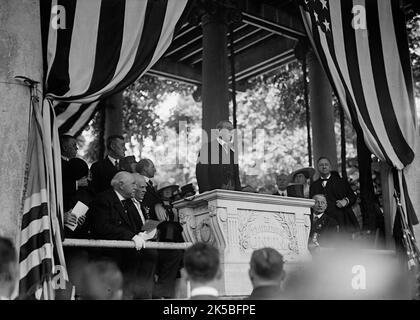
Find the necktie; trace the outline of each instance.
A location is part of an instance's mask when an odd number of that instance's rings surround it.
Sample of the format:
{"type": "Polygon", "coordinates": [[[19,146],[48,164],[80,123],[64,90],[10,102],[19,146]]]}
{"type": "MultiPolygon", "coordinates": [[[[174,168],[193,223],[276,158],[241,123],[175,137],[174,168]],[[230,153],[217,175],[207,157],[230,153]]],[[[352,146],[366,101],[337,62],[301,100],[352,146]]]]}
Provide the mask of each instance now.
{"type": "Polygon", "coordinates": [[[328,181],[328,179],[322,178],[321,177],[321,182],[323,187],[325,187],[328,181]]]}
{"type": "Polygon", "coordinates": [[[118,158],[115,162],[115,166],[119,171],[119,161],[118,158]]]}
{"type": "Polygon", "coordinates": [[[138,212],[143,224],[145,223],[145,219],[143,209],[142,211],[142,206],[140,202],[133,200],[132,200],[138,212]]]}
{"type": "Polygon", "coordinates": [[[135,206],[134,205],[131,201],[132,200],[125,199],[127,200],[121,200],[121,202],[123,205],[125,211],[127,215],[129,220],[135,229],[136,223],[133,216],[133,211],[130,209],[133,209],[129,206],[131,205],[135,206]]]}
{"type": "Polygon", "coordinates": [[[319,219],[319,217],[315,215],[313,219],[313,223],[315,224],[319,219]]]}

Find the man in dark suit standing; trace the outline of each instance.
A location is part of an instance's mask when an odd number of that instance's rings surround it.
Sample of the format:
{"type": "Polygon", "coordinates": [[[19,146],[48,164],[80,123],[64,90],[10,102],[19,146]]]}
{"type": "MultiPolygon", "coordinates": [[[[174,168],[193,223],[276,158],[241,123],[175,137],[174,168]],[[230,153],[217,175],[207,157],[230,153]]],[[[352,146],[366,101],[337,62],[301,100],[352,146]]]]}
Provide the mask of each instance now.
{"type": "Polygon", "coordinates": [[[195,300],[213,300],[218,298],[218,291],[216,287],[217,280],[221,278],[220,259],[219,252],[217,248],[209,244],[201,242],[197,242],[186,250],[184,256],[184,265],[186,273],[186,280],[190,282],[190,286],[191,290],[190,299],[195,300]]]}
{"type": "Polygon", "coordinates": [[[327,208],[325,212],[327,215],[335,219],[338,223],[340,233],[347,233],[350,237],[352,233],[356,232],[359,228],[357,219],[352,209],[352,205],[356,202],[356,196],[352,190],[348,182],[340,177],[337,173],[331,173],[331,163],[329,159],[325,157],[320,157],[317,163],[320,176],[320,178],[312,183],[310,187],[310,196],[312,199],[315,194],[324,194],[327,200],[327,208]]]}
{"type": "Polygon", "coordinates": [[[63,199],[64,211],[67,212],[70,208],[71,210],[70,203],[73,196],[77,191],[77,187],[76,183],[77,179],[72,169],[70,164],[70,160],[76,157],[78,149],[77,142],[76,138],[70,135],[61,135],[60,138],[61,160],[62,179],[63,193],[63,199]]]}
{"type": "Polygon", "coordinates": [[[156,173],[156,169],[154,163],[149,159],[143,158],[136,164],[135,171],[144,177],[146,184],[146,192],[142,201],[143,205],[147,211],[148,218],[155,220],[159,220],[155,212],[155,204],[163,202],[158,194],[155,186],[152,179],[156,173]]]}
{"type": "Polygon", "coordinates": [[[107,157],[92,164],[91,168],[92,184],[93,188],[96,193],[102,192],[110,188],[110,183],[112,179],[119,170],[120,172],[119,163],[120,159],[124,158],[125,154],[125,147],[124,138],[119,135],[112,135],[107,138],[106,144],[108,152],[107,157]]]}
{"type": "Polygon", "coordinates": [[[217,131],[217,136],[212,136],[208,144],[204,140],[198,157],[198,161],[196,167],[196,173],[197,181],[200,193],[216,189],[224,189],[240,191],[242,189],[239,178],[238,156],[233,143],[233,126],[231,122],[226,120],[223,120],[218,123],[216,127],[217,131]]]}
{"type": "MultiPolygon", "coordinates": [[[[140,250],[145,246],[144,233],[140,232],[143,223],[140,215],[131,199],[135,196],[136,184],[133,175],[127,172],[121,171],[116,174],[111,182],[111,188],[99,194],[93,202],[90,214],[93,221],[92,230],[95,237],[99,239],[118,240],[129,240],[133,241],[136,249],[140,250]]],[[[153,278],[157,257],[157,251],[149,249],[141,252],[137,252],[132,249],[111,249],[107,253],[119,266],[124,276],[124,296],[127,298],[142,299],[147,298],[152,298],[153,282],[153,278]]]]}
{"type": "Polygon", "coordinates": [[[249,275],[253,288],[251,295],[246,299],[253,300],[275,300],[284,299],[284,295],[281,289],[281,284],[285,277],[285,273],[283,269],[284,262],[281,254],[274,249],[269,247],[254,250],[251,257],[249,275]]]}
{"type": "Polygon", "coordinates": [[[311,251],[319,247],[332,247],[337,244],[339,228],[338,224],[336,220],[325,213],[327,208],[327,200],[324,194],[318,194],[313,197],[315,204],[313,208],[313,212],[311,220],[311,226],[308,246],[311,251]]]}

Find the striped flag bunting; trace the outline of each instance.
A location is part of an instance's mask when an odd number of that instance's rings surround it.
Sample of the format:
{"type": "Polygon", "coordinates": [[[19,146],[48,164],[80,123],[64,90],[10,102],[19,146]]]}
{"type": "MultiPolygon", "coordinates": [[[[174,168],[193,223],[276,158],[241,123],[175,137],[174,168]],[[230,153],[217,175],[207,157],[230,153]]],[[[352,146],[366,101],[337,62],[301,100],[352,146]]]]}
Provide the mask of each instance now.
{"type": "MultiPolygon", "coordinates": [[[[187,4],[186,0],[40,0],[42,42],[44,61],[44,97],[41,110],[38,103],[34,98],[28,154],[27,188],[25,193],[20,253],[20,288],[19,295],[23,296],[35,293],[38,298],[54,299],[54,292],[51,283],[58,265],[65,269],[65,263],[62,245],[62,229],[63,225],[61,167],[59,139],[59,133],[78,134],[90,120],[98,109],[99,101],[122,90],[144,74],[156,63],[169,46],[172,40],[175,28],[187,4]],[[65,27],[54,29],[51,22],[57,17],[53,9],[59,6],[65,10],[65,27]]],[[[66,272],[63,277],[68,280],[66,272]]]]}
{"type": "Polygon", "coordinates": [[[54,101],[59,122],[60,132],[71,133],[78,133],[94,115],[98,105],[92,103],[122,90],[149,70],[159,59],[170,45],[176,25],[184,10],[187,0],[92,0],[86,1],[56,0],[41,2],[41,10],[44,14],[43,25],[44,60],[46,78],[45,82],[46,98],[54,101]],[[56,4],[65,7],[66,21],[66,29],[55,29],[49,26],[54,15],[48,14],[56,4]]]}
{"type": "MultiPolygon", "coordinates": [[[[400,9],[398,0],[300,0],[300,9],[305,28],[315,53],[327,74],[344,110],[352,120],[357,132],[362,134],[367,147],[381,160],[385,161],[399,172],[395,185],[400,186],[402,207],[401,216],[405,221],[401,225],[417,224],[418,220],[405,187],[404,168],[413,161],[415,153],[417,126],[410,61],[404,13],[400,9]]],[[[391,219],[394,226],[395,214],[391,219]]]]}
{"type": "Polygon", "coordinates": [[[23,213],[21,227],[19,258],[20,277],[19,288],[19,296],[24,297],[35,295],[39,299],[54,299],[54,290],[52,284],[53,278],[56,273],[56,265],[61,266],[63,281],[68,280],[65,267],[64,255],[62,248],[61,229],[59,220],[60,216],[58,194],[62,188],[54,189],[55,175],[48,165],[53,153],[51,149],[51,138],[51,134],[47,132],[38,97],[31,96],[31,115],[25,177],[25,184],[23,213]]]}

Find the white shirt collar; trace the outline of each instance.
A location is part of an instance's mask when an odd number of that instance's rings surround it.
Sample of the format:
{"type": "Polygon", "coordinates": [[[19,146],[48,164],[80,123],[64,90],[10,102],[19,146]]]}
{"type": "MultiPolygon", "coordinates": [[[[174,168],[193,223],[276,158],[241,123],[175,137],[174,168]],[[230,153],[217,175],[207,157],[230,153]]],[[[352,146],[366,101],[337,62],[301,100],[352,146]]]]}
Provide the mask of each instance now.
{"type": "Polygon", "coordinates": [[[199,287],[192,289],[191,294],[191,296],[205,295],[216,296],[216,297],[219,295],[217,289],[207,286],[202,286],[204,287],[199,287]]]}
{"type": "Polygon", "coordinates": [[[137,209],[138,212],[140,216],[143,223],[143,224],[145,223],[145,219],[141,208],[141,202],[134,198],[131,198],[132,201],[137,209]]]}
{"type": "Polygon", "coordinates": [[[319,219],[325,214],[325,212],[319,215],[316,215],[314,212],[314,217],[318,217],[316,218],[319,219]]]}
{"type": "Polygon", "coordinates": [[[119,159],[116,159],[112,157],[109,155],[108,154],[108,158],[115,167],[115,162],[119,159]]]}
{"type": "Polygon", "coordinates": [[[61,158],[66,161],[69,161],[71,159],[67,157],[66,157],[62,155],[61,154],[61,158]]]}
{"type": "Polygon", "coordinates": [[[287,189],[283,190],[279,190],[278,188],[278,191],[279,195],[285,194],[283,195],[287,196],[287,189]]]}
{"type": "Polygon", "coordinates": [[[320,177],[323,179],[329,179],[331,177],[331,173],[329,173],[329,175],[325,178],[320,177]]]}
{"type": "Polygon", "coordinates": [[[120,201],[126,200],[118,191],[114,189],[114,193],[115,192],[117,196],[120,201]]]}

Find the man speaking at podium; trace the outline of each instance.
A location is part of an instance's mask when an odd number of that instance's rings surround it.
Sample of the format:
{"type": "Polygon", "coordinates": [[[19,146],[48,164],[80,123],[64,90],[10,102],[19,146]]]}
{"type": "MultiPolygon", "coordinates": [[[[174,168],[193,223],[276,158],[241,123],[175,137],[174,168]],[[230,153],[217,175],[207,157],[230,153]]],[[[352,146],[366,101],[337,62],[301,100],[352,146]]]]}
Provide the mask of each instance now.
{"type": "Polygon", "coordinates": [[[200,193],[216,189],[224,189],[241,191],[241,186],[239,176],[238,156],[233,142],[234,134],[233,136],[234,129],[232,123],[227,120],[222,120],[216,125],[216,130],[212,130],[211,138],[209,142],[203,140],[196,167],[196,173],[197,181],[200,193]]]}

